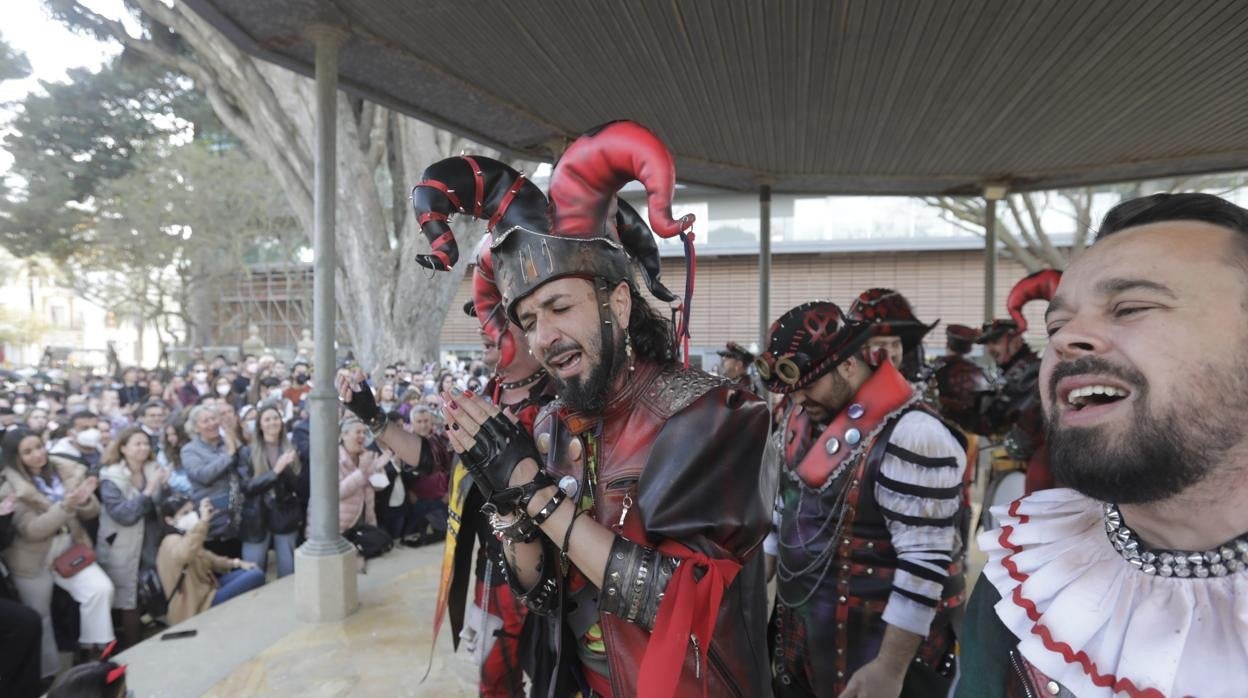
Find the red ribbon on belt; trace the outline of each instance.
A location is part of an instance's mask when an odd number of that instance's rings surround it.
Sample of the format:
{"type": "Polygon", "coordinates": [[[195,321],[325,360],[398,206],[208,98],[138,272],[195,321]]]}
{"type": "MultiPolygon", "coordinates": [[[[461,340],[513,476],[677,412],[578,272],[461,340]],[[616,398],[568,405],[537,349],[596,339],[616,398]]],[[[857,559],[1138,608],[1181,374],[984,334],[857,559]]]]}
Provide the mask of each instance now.
{"type": "Polygon", "coordinates": [[[736,560],[711,558],[672,540],[666,540],[657,548],[661,554],[682,559],[668,583],[640,668],[637,693],[640,697],[675,698],[678,689],[687,647],[695,635],[696,664],[701,667],[703,697],[707,696],[707,655],[724,593],[742,567],[736,560]],[[695,576],[696,568],[706,569],[700,580],[695,576]]]}

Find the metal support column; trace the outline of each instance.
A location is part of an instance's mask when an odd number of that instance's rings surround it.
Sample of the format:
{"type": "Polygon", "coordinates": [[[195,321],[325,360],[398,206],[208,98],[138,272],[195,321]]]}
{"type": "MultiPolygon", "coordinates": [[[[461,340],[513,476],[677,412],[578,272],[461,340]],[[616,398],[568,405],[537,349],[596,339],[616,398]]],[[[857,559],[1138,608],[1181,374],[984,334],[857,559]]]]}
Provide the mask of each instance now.
{"type": "Polygon", "coordinates": [[[995,292],[997,257],[997,227],[996,214],[997,202],[1006,194],[1006,188],[1001,185],[989,185],[984,188],[985,210],[984,284],[984,322],[988,323],[994,319],[995,311],[995,292]]]}
{"type": "Polygon", "coordinates": [[[314,185],[314,331],[315,340],[313,388],[309,396],[310,403],[311,469],[310,536],[305,545],[309,553],[332,554],[351,549],[339,533],[337,442],[338,428],[338,401],[334,384],[336,363],[335,350],[336,299],[335,294],[336,126],[338,37],[322,31],[316,38],[316,80],[317,122],[314,185]]]}
{"type": "Polygon", "coordinates": [[[296,615],[303,621],[317,622],[342,620],[357,608],[356,552],[339,533],[337,442],[338,430],[338,401],[334,384],[336,363],[335,348],[335,268],[336,138],[338,52],[344,35],[331,27],[315,27],[309,32],[315,43],[316,117],[316,141],[314,163],[313,307],[314,325],[313,387],[308,397],[310,404],[310,467],[309,538],[296,552],[295,593],[296,615]]]}
{"type": "Polygon", "coordinates": [[[770,303],[771,265],[771,191],[770,185],[761,185],[759,193],[759,218],[760,230],[759,253],[759,342],[760,352],[766,349],[771,320],[770,303]]]}

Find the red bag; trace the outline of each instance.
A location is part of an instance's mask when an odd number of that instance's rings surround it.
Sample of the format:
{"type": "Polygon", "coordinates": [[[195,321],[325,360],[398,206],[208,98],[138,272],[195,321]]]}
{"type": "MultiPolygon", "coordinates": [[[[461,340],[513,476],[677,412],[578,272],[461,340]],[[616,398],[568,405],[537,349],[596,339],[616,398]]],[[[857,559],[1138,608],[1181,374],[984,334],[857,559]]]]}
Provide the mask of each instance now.
{"type": "Polygon", "coordinates": [[[53,567],[57,574],[64,578],[72,577],[90,565],[96,563],[96,557],[91,547],[78,542],[56,557],[53,562],[53,567]]]}

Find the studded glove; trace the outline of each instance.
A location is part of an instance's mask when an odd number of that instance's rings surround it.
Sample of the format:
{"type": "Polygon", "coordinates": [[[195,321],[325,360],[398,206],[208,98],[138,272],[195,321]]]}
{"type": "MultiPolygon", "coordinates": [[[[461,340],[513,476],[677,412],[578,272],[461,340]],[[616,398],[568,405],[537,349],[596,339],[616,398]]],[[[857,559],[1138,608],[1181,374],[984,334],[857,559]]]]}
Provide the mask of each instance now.
{"type": "Polygon", "coordinates": [[[386,415],[378,406],[372,391],[367,382],[361,382],[358,388],[353,387],[348,400],[344,402],[345,407],[362,421],[376,434],[385,427],[386,415]]]}
{"type": "Polygon", "coordinates": [[[521,488],[509,488],[510,478],[517,465],[527,457],[540,462],[532,437],[522,428],[500,413],[489,418],[481,424],[472,447],[461,456],[465,466],[473,476],[475,483],[487,500],[497,505],[498,509],[505,512],[514,508],[519,499],[521,488]]]}

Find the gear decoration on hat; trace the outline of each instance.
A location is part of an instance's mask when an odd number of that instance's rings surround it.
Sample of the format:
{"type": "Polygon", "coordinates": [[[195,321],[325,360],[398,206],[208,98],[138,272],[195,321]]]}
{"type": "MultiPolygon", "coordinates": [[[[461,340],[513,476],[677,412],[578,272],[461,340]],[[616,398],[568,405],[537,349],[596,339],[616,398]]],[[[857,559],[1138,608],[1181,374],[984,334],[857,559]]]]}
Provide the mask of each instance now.
{"type": "Polygon", "coordinates": [[[1051,301],[1060,282],[1062,272],[1054,269],[1044,269],[1026,276],[1016,283],[1007,296],[1006,307],[1012,319],[995,319],[989,323],[985,323],[981,335],[975,342],[983,344],[1006,335],[1021,335],[1027,331],[1028,323],[1022,312],[1022,308],[1028,303],[1035,300],[1051,301]]]}
{"type": "MultiPolygon", "coordinates": [[[[633,121],[613,121],[588,131],[569,146],[552,171],[548,199],[538,188],[509,166],[490,158],[464,156],[442,160],[427,168],[412,192],[413,206],[433,252],[416,257],[421,266],[440,271],[449,270],[460,257],[450,218],[455,212],[486,220],[491,237],[488,276],[498,295],[488,300],[516,323],[518,302],[549,281],[567,277],[599,279],[609,286],[626,280],[632,286],[635,261],[651,294],[663,302],[674,303],[679,299],[660,282],[661,262],[652,231],[665,238],[679,236],[684,244],[688,264],[684,301],[678,307],[677,341],[684,344],[687,364],[689,313],[696,270],[692,232],[693,214],[673,219],[671,205],[675,187],[675,169],[671,154],[655,134],[633,121]],[[622,186],[637,179],[646,187],[649,227],[631,206],[616,196],[622,186]]],[[[485,322],[485,308],[477,304],[478,318],[485,322]]]]}
{"type": "Polygon", "coordinates": [[[768,390],[778,394],[787,394],[807,386],[859,351],[872,334],[871,324],[847,317],[836,304],[828,301],[812,301],[791,309],[774,322],[769,331],[769,343],[766,351],[755,360],[755,365],[768,390]]]}
{"type": "Polygon", "coordinates": [[[897,336],[901,338],[904,350],[908,352],[917,347],[925,336],[938,324],[938,320],[929,325],[925,325],[917,319],[907,299],[900,293],[892,289],[884,288],[871,288],[859,295],[850,306],[848,316],[853,319],[869,323],[872,328],[872,336],[897,336]]]}

